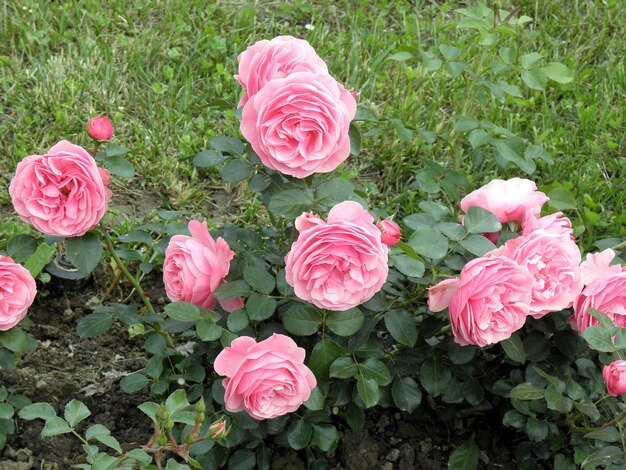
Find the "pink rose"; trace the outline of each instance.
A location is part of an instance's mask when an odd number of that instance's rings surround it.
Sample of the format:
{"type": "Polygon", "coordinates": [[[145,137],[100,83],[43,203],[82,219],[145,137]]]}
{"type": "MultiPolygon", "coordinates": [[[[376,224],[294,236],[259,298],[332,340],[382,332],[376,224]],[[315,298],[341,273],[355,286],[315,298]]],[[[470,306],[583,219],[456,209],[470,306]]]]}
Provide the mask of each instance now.
{"type": "Polygon", "coordinates": [[[618,264],[611,265],[611,263],[615,257],[615,252],[609,248],[599,253],[587,253],[585,261],[581,263],[582,278],[584,285],[589,285],[594,281],[602,277],[622,272],[622,267],[618,264]]]}
{"type": "Polygon", "coordinates": [[[238,106],[242,106],[272,79],[283,78],[295,72],[310,72],[318,74],[329,74],[326,64],[317,54],[312,46],[305,40],[295,38],[291,36],[278,36],[271,40],[261,40],[251,46],[238,56],[239,67],[238,74],[234,77],[246,91],[238,106]]]}
{"type": "MultiPolygon", "coordinates": [[[[165,258],[163,266],[163,276],[167,297],[172,301],[181,301],[190,303],[202,308],[213,309],[216,303],[213,293],[220,285],[224,283],[230,267],[230,262],[234,256],[227,243],[221,237],[214,241],[209,232],[206,223],[192,220],[187,224],[192,236],[176,235],[172,237],[165,252],[165,258]]],[[[228,313],[243,308],[243,299],[237,298],[219,302],[228,313]]]]}
{"type": "Polygon", "coordinates": [[[252,417],[259,420],[270,419],[296,411],[309,397],[312,389],[317,385],[316,379],[311,371],[303,362],[305,358],[305,350],[301,348],[289,337],[281,334],[274,334],[269,338],[258,343],[253,338],[244,336],[237,338],[216,357],[214,367],[217,374],[228,377],[222,381],[225,391],[224,401],[227,411],[238,412],[244,410],[252,417]]]}
{"type": "Polygon", "coordinates": [[[574,241],[574,237],[571,220],[567,217],[563,217],[563,213],[557,212],[543,217],[539,217],[531,210],[527,212],[527,213],[522,223],[522,235],[528,235],[536,230],[543,230],[560,234],[567,234],[574,241]]]}
{"type": "Polygon", "coordinates": [[[89,135],[95,140],[100,141],[106,141],[111,139],[114,132],[113,127],[111,122],[107,116],[103,115],[89,119],[86,125],[87,130],[89,135]]]}
{"type": "Polygon", "coordinates": [[[617,360],[603,367],[602,374],[609,394],[615,397],[622,394],[626,393],[626,360],[617,360]]]}
{"type": "Polygon", "coordinates": [[[540,318],[548,313],[562,310],[570,307],[583,288],[580,266],[581,257],[579,249],[568,233],[551,232],[539,228],[528,235],[509,240],[500,248],[491,253],[505,256],[526,267],[533,276],[535,281],[532,290],[532,297],[530,305],[530,314],[535,318],[540,318]]]}
{"type": "Polygon", "coordinates": [[[481,347],[507,339],[523,326],[530,309],[531,295],[534,279],[527,269],[508,258],[499,255],[486,258],[478,258],[467,263],[461,272],[457,290],[452,295],[448,309],[453,334],[457,343],[461,345],[475,344],[481,347]]]}
{"type": "Polygon", "coordinates": [[[273,80],[268,83],[246,103],[243,109],[241,125],[241,131],[261,160],[267,167],[297,178],[304,178],[315,173],[324,173],[332,171],[349,156],[350,151],[349,126],[356,113],[356,101],[350,93],[330,76],[306,72],[297,72],[283,78],[273,80]]]}
{"type": "Polygon", "coordinates": [[[92,156],[84,149],[67,141],[60,141],[44,155],[32,155],[25,158],[17,165],[16,174],[10,184],[9,190],[15,210],[23,220],[45,234],[66,237],[78,237],[96,227],[108,208],[108,202],[112,192],[106,188],[109,181],[108,172],[98,167],[92,156]]]}
{"type": "Polygon", "coordinates": [[[400,227],[396,223],[391,220],[380,220],[377,225],[382,234],[382,242],[386,245],[391,247],[397,245],[401,238],[401,231],[400,227]]]}
{"type": "Polygon", "coordinates": [[[316,214],[310,213],[303,213],[297,217],[294,224],[298,232],[302,232],[317,225],[322,225],[326,223],[316,214]]]}
{"type": "Polygon", "coordinates": [[[373,218],[358,202],[346,201],[332,207],[326,223],[312,225],[307,229],[300,232],[298,238],[285,258],[286,280],[294,289],[296,296],[321,308],[338,311],[348,310],[368,300],[381,289],[387,278],[388,272],[388,247],[382,243],[380,230],[373,224],[373,218]]]}
{"type": "Polygon", "coordinates": [[[28,309],[33,302],[36,294],[36,283],[29,271],[20,265],[16,263],[8,256],[0,256],[0,331],[5,331],[11,329],[21,321],[27,313],[28,309]]]}
{"type": "Polygon", "coordinates": [[[544,193],[536,190],[536,184],[532,181],[525,179],[513,178],[508,180],[495,179],[464,197],[461,201],[460,205],[463,211],[467,212],[469,207],[477,206],[487,210],[495,215],[501,223],[514,222],[522,222],[529,211],[538,216],[544,203],[549,199],[544,193]]]}
{"type": "MultiPolygon", "coordinates": [[[[591,281],[583,290],[574,303],[574,315],[571,322],[580,335],[587,327],[598,325],[598,320],[587,312],[591,308],[599,311],[610,317],[619,327],[626,327],[626,271],[617,265],[609,268],[607,263],[606,274],[591,281]]],[[[591,256],[592,263],[600,260],[591,256]]],[[[589,259],[585,262],[589,266],[589,259]]],[[[594,272],[593,276],[600,274],[594,272]]],[[[599,265],[594,265],[594,270],[599,265]]],[[[589,270],[586,275],[589,276],[589,270]]],[[[586,280],[592,279],[588,277],[586,280]]]]}
{"type": "Polygon", "coordinates": [[[449,306],[451,298],[458,288],[460,283],[459,279],[446,279],[434,286],[428,288],[428,303],[429,309],[433,312],[438,312],[443,310],[449,306]]]}

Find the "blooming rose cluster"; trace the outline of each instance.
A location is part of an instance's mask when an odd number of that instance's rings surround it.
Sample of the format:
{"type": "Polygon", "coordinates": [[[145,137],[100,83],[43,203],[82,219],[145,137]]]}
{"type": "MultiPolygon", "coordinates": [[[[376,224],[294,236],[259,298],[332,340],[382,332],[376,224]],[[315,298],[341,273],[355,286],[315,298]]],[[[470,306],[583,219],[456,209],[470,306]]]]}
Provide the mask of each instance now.
{"type": "Polygon", "coordinates": [[[238,105],[243,106],[241,125],[241,131],[263,163],[269,168],[297,178],[304,178],[312,174],[332,171],[350,155],[349,125],[356,112],[356,98],[331,76],[326,65],[307,41],[289,36],[280,36],[270,40],[264,40],[257,42],[239,55],[239,73],[235,77],[246,92],[238,105]]]}
{"type": "Polygon", "coordinates": [[[521,224],[521,234],[480,258],[470,261],[462,270],[458,279],[447,279],[429,289],[429,308],[436,312],[447,308],[456,342],[462,345],[474,344],[482,347],[508,338],[524,324],[528,315],[539,318],[551,312],[559,311],[571,307],[583,289],[583,272],[580,252],[574,240],[571,222],[560,213],[540,217],[541,206],[548,200],[544,193],[538,191],[532,181],[516,178],[507,181],[495,180],[468,195],[461,202],[461,208],[466,212],[472,205],[491,211],[501,223],[514,222],[521,224]]]}

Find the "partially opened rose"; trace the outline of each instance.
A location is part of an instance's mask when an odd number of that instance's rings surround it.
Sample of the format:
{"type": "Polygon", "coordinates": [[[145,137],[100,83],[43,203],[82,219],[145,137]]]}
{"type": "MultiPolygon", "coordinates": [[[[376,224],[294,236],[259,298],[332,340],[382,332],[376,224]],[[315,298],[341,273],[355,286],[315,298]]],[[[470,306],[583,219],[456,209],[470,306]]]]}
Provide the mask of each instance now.
{"type": "MultiPolygon", "coordinates": [[[[172,237],[165,252],[165,258],[163,266],[163,277],[167,296],[170,300],[187,302],[202,308],[211,309],[215,307],[216,300],[213,294],[220,285],[224,283],[230,268],[230,262],[235,254],[229,247],[226,241],[220,237],[216,241],[211,237],[206,224],[192,219],[188,225],[191,236],[181,235],[176,235],[172,237]]],[[[233,311],[243,307],[243,301],[240,297],[219,302],[226,311],[233,311]]]]}
{"type": "Polygon", "coordinates": [[[21,321],[27,313],[28,309],[33,302],[36,294],[36,284],[30,272],[19,264],[15,263],[10,257],[4,256],[0,256],[0,331],[5,331],[11,329],[21,321]]]}
{"type": "Polygon", "coordinates": [[[388,272],[388,247],[382,243],[380,230],[373,223],[374,219],[359,203],[352,201],[345,201],[332,208],[328,215],[327,223],[316,219],[314,223],[305,223],[304,218],[310,217],[305,214],[296,220],[296,227],[303,228],[286,257],[286,280],[294,289],[296,296],[321,308],[338,311],[348,310],[368,300],[381,289],[387,278],[388,272]]]}
{"type": "Polygon", "coordinates": [[[240,130],[266,167],[297,178],[304,178],[315,173],[323,173],[332,171],[349,156],[350,151],[349,126],[356,113],[356,100],[346,89],[330,76],[308,72],[298,72],[279,79],[274,79],[269,82],[247,102],[243,109],[240,130]]]}
{"type": "Polygon", "coordinates": [[[536,230],[543,230],[560,234],[567,234],[573,241],[574,237],[571,220],[563,215],[563,213],[557,212],[543,217],[539,217],[530,209],[522,222],[522,235],[526,236],[536,230]]]}
{"type": "Polygon", "coordinates": [[[580,266],[583,271],[583,278],[588,284],[583,290],[574,303],[574,314],[572,324],[580,334],[588,327],[598,325],[598,320],[589,313],[589,309],[594,309],[603,313],[613,320],[619,327],[626,327],[626,272],[620,265],[609,265],[615,255],[610,249],[595,255],[588,256],[586,261],[580,266]]]}
{"type": "Polygon", "coordinates": [[[66,237],[77,237],[96,227],[107,210],[111,191],[107,189],[109,175],[107,171],[98,167],[93,157],[84,149],[67,141],[60,141],[44,155],[30,155],[17,164],[16,173],[9,186],[9,190],[14,208],[23,220],[45,234],[66,237]]]}
{"type": "Polygon", "coordinates": [[[538,217],[544,203],[549,199],[543,192],[537,191],[535,182],[525,179],[514,178],[507,180],[495,179],[464,197],[459,204],[464,212],[468,211],[469,207],[476,206],[487,210],[495,215],[501,223],[514,222],[522,222],[529,210],[538,217]]]}
{"type": "MultiPolygon", "coordinates": [[[[508,258],[500,256],[493,256],[474,259],[466,264],[461,272],[458,284],[450,283],[446,286],[456,290],[449,299],[448,311],[454,337],[456,342],[461,345],[477,345],[481,347],[499,342],[508,338],[523,326],[530,310],[531,294],[534,283],[533,277],[525,267],[508,258]]],[[[438,299],[438,308],[445,308],[445,298],[442,293],[438,299]]]]}
{"type": "Polygon", "coordinates": [[[533,276],[535,280],[532,290],[532,297],[530,305],[530,314],[535,318],[539,318],[551,312],[556,312],[571,307],[574,301],[582,290],[583,286],[580,267],[581,257],[579,249],[569,232],[552,231],[537,229],[527,235],[509,240],[500,248],[492,253],[505,256],[526,267],[533,276]]]}
{"type": "Polygon", "coordinates": [[[271,80],[277,78],[283,78],[294,72],[312,72],[318,74],[329,74],[325,63],[317,54],[314,49],[307,41],[290,36],[279,36],[269,40],[260,40],[238,55],[239,69],[235,78],[246,91],[238,106],[242,106],[271,80]]]}
{"type": "Polygon", "coordinates": [[[617,360],[603,367],[602,374],[609,394],[615,397],[626,392],[626,360],[617,360]]]}
{"type": "Polygon", "coordinates": [[[243,336],[236,338],[230,346],[221,351],[215,360],[214,367],[217,374],[228,377],[222,381],[225,391],[224,401],[227,411],[238,412],[244,410],[252,417],[259,420],[275,418],[295,411],[309,398],[311,391],[317,384],[315,377],[309,368],[304,364],[305,350],[298,347],[292,339],[285,335],[274,334],[267,339],[258,343],[251,337],[243,336]]]}

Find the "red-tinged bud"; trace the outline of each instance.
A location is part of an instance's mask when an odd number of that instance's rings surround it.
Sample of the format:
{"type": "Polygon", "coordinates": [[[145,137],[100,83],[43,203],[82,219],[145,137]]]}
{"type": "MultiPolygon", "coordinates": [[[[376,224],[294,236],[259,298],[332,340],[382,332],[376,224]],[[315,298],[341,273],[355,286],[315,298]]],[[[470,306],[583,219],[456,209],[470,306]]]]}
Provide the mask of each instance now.
{"type": "Polygon", "coordinates": [[[401,232],[400,227],[396,223],[391,220],[382,220],[378,222],[377,227],[381,230],[382,234],[381,239],[384,244],[388,246],[395,246],[400,240],[401,236],[401,232]]]}
{"type": "Polygon", "coordinates": [[[228,428],[227,430],[225,419],[220,419],[222,420],[217,421],[210,426],[208,432],[207,437],[214,440],[218,440],[224,438],[228,433],[228,428]]]}
{"type": "Polygon", "coordinates": [[[111,139],[114,132],[113,127],[111,122],[107,116],[103,115],[89,119],[86,126],[87,130],[89,134],[94,140],[101,141],[107,141],[111,139]]]}

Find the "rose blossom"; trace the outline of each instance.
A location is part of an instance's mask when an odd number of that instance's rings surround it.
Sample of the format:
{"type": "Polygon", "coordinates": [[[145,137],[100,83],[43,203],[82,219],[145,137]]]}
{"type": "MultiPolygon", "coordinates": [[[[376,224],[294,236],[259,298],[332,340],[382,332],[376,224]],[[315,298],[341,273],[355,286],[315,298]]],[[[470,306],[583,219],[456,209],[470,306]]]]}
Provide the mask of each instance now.
{"type": "Polygon", "coordinates": [[[401,231],[400,227],[396,223],[391,220],[380,220],[377,225],[382,234],[382,242],[386,245],[391,247],[397,245],[401,238],[401,231]]]}
{"type": "Polygon", "coordinates": [[[239,68],[235,78],[246,91],[239,103],[239,107],[245,105],[249,98],[253,96],[271,80],[277,78],[283,78],[295,72],[311,72],[319,74],[329,74],[326,64],[317,54],[314,49],[307,41],[290,36],[279,36],[269,40],[261,40],[251,46],[238,56],[239,68]]]}
{"type": "Polygon", "coordinates": [[[571,322],[580,335],[587,327],[598,325],[598,320],[587,312],[592,309],[600,311],[609,317],[620,327],[626,327],[626,271],[619,265],[608,265],[616,254],[611,250],[605,250],[604,252],[593,255],[587,255],[587,259],[581,266],[583,277],[588,284],[574,302],[574,315],[571,322]]]}
{"type": "Polygon", "coordinates": [[[538,229],[525,236],[509,240],[501,247],[490,254],[505,256],[526,267],[533,276],[535,280],[532,290],[532,299],[530,305],[530,314],[535,318],[540,318],[548,313],[562,310],[571,307],[575,299],[580,293],[583,287],[580,267],[581,255],[578,247],[567,232],[561,233],[538,229]]]}
{"type": "Polygon", "coordinates": [[[542,192],[537,191],[535,182],[525,179],[513,178],[508,180],[495,179],[464,197],[460,202],[461,209],[466,213],[471,206],[477,206],[487,210],[495,215],[501,223],[514,222],[522,222],[529,211],[538,216],[544,203],[550,199],[542,192]]]}
{"type": "Polygon", "coordinates": [[[252,337],[242,336],[232,341],[231,346],[221,351],[215,359],[214,368],[217,374],[228,377],[222,381],[225,391],[224,401],[227,411],[238,412],[244,410],[252,417],[259,420],[275,418],[297,410],[303,402],[309,398],[312,389],[316,387],[316,378],[310,370],[303,362],[305,358],[305,350],[301,348],[289,337],[281,334],[274,334],[267,339],[258,343],[252,337]]]}
{"type": "Polygon", "coordinates": [[[456,279],[447,279],[440,282],[434,286],[428,288],[428,303],[429,309],[433,312],[438,312],[443,310],[448,307],[453,294],[455,293],[459,286],[460,280],[455,278],[456,279]]]}
{"type": "Polygon", "coordinates": [[[0,256],[0,331],[5,331],[11,329],[21,321],[27,313],[28,309],[33,302],[36,294],[36,284],[30,272],[19,264],[13,262],[11,258],[7,256],[0,256]]]}
{"type": "Polygon", "coordinates": [[[266,166],[281,173],[299,178],[304,178],[312,174],[329,172],[333,170],[349,156],[350,151],[349,126],[356,113],[356,102],[353,96],[330,76],[308,72],[297,72],[286,77],[272,80],[250,99],[244,106],[240,128],[243,135],[266,166]]]}
{"type": "Polygon", "coordinates": [[[103,115],[89,119],[86,125],[87,130],[89,135],[94,139],[100,141],[106,141],[111,139],[114,132],[113,127],[111,122],[107,116],[103,115]]]}
{"type": "MultiPolygon", "coordinates": [[[[451,295],[448,311],[455,340],[460,345],[474,344],[483,347],[506,339],[523,326],[530,309],[531,295],[534,279],[527,269],[510,259],[502,256],[493,256],[474,259],[466,264],[462,270],[456,291],[451,295]]],[[[438,302],[438,307],[445,308],[445,301],[438,302]]]]}
{"type": "Polygon", "coordinates": [[[626,393],[626,360],[617,360],[603,367],[602,374],[604,380],[609,394],[615,397],[618,395],[626,393]]]}
{"type": "Polygon", "coordinates": [[[107,171],[98,167],[93,157],[84,149],[67,141],[60,141],[44,155],[32,155],[25,158],[17,165],[15,176],[8,187],[15,210],[23,220],[45,234],[66,237],[76,237],[84,234],[96,226],[108,209],[108,203],[111,193],[107,188],[109,175],[107,171]]]}
{"type": "MultiPolygon", "coordinates": [[[[234,256],[226,241],[219,237],[216,242],[211,236],[206,224],[192,219],[188,225],[191,236],[181,235],[176,235],[172,237],[165,252],[165,258],[163,266],[163,276],[167,297],[172,301],[181,301],[190,303],[202,308],[213,309],[216,303],[213,293],[220,285],[224,283],[230,267],[230,262],[234,256]]],[[[220,301],[220,305],[227,311],[231,312],[243,307],[243,302],[241,298],[220,301]]]]}
{"type": "MultiPolygon", "coordinates": [[[[346,201],[332,207],[326,223],[316,223],[301,231],[286,257],[286,280],[294,289],[296,296],[321,308],[338,311],[348,310],[368,300],[381,289],[388,275],[388,247],[382,243],[380,230],[373,224],[374,219],[358,202],[346,201]]],[[[301,215],[296,221],[296,227],[302,226],[301,215]]]]}
{"type": "Polygon", "coordinates": [[[522,222],[522,235],[525,236],[536,230],[543,230],[560,234],[567,234],[574,241],[574,237],[571,220],[568,218],[563,216],[563,212],[557,212],[543,217],[539,217],[530,209],[522,222]]]}

